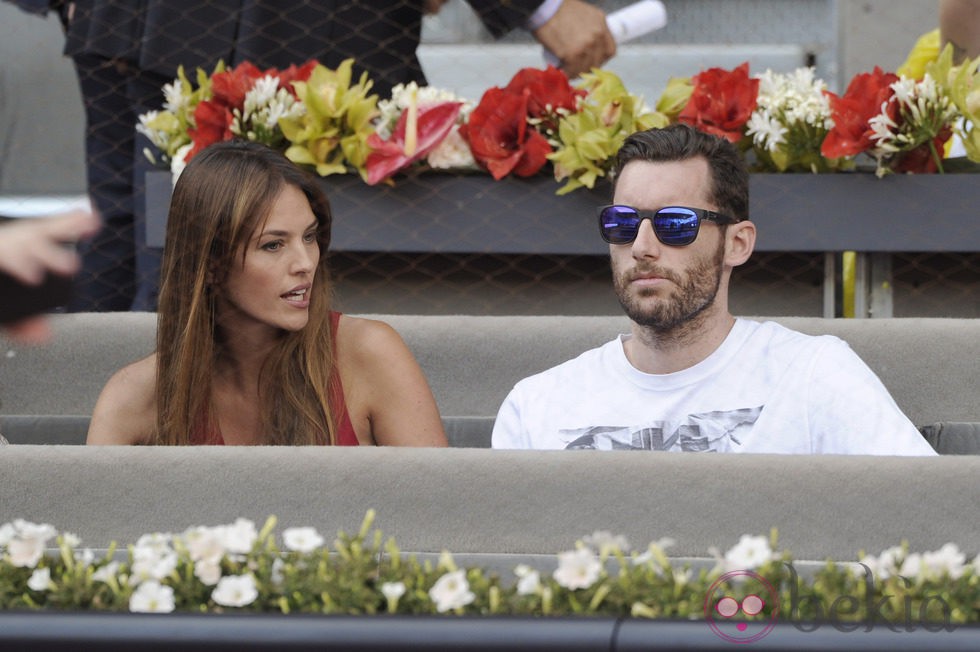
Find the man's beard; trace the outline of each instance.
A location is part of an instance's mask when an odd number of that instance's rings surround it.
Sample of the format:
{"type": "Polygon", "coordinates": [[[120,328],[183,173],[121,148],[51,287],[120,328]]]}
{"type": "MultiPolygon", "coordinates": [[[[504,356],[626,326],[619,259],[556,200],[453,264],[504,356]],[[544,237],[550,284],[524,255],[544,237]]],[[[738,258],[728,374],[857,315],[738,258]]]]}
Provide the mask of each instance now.
{"type": "Polygon", "coordinates": [[[637,266],[629,270],[614,274],[614,288],[621,305],[629,318],[640,326],[659,336],[671,335],[673,339],[687,335],[700,324],[699,316],[714,303],[721,284],[724,253],[724,239],[713,255],[698,259],[683,275],[655,266],[637,266]],[[630,281],[638,274],[653,274],[669,281],[678,286],[671,295],[645,303],[644,300],[657,294],[655,290],[642,290],[632,295],[630,291],[630,281]]]}

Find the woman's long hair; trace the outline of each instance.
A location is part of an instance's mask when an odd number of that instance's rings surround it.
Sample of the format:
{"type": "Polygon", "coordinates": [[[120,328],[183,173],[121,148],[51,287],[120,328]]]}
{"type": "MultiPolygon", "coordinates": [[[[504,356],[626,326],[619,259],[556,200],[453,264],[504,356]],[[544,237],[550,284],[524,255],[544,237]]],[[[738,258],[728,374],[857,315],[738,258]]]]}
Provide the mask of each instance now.
{"type": "Polygon", "coordinates": [[[175,186],[168,218],[158,310],[156,403],[157,425],[154,444],[189,444],[194,436],[217,431],[217,422],[211,403],[213,370],[222,349],[215,330],[215,287],[233,265],[243,265],[247,242],[264,225],[280,192],[288,184],[303,191],[317,220],[320,255],[310,296],[309,322],[297,332],[284,332],[263,366],[258,383],[265,444],[335,444],[332,375],[335,371],[330,315],[332,285],[327,262],[332,220],[328,199],[312,177],[276,151],[254,142],[228,141],[210,146],[190,161],[175,186]]]}

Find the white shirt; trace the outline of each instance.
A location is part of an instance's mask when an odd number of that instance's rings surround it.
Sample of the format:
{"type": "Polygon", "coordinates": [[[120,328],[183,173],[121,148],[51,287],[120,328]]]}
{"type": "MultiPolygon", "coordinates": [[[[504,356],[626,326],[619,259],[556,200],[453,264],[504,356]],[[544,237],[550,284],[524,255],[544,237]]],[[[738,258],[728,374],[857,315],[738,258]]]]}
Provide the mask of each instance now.
{"type": "Polygon", "coordinates": [[[565,363],[517,383],[500,408],[493,431],[493,448],[575,448],[772,453],[810,453],[934,455],[934,451],[895,403],[879,379],[842,339],[831,336],[808,336],[777,324],[738,319],[723,343],[707,359],[682,371],[660,375],[643,373],[632,366],[623,352],[627,334],[565,363]]]}

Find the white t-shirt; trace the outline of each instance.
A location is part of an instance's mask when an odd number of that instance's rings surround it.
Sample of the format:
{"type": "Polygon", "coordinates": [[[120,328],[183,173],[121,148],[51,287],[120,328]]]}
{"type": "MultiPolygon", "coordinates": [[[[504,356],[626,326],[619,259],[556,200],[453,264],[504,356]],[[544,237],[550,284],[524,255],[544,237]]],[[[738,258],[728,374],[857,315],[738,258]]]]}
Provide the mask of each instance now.
{"type": "Polygon", "coordinates": [[[499,409],[492,435],[492,447],[518,449],[626,449],[803,454],[813,453],[846,454],[930,455],[936,453],[898,407],[878,378],[844,341],[832,336],[809,336],[773,323],[738,319],[722,345],[702,362],[678,372],[661,375],[643,373],[632,366],[624,353],[625,334],[570,361],[518,382],[499,409]]]}

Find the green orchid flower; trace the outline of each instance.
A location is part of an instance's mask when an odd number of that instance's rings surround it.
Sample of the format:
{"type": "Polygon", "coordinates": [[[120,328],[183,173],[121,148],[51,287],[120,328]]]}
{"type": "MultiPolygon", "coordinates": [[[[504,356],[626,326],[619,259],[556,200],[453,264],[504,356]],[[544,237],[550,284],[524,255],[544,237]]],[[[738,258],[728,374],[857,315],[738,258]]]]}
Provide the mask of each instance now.
{"type": "Polygon", "coordinates": [[[547,156],[552,161],[556,180],[569,179],[555,194],[563,195],[581,187],[593,188],[599,179],[608,175],[616,153],[628,135],[640,130],[666,126],[669,121],[665,114],[647,109],[640,97],[630,94],[619,77],[610,71],[595,69],[590,73],[583,74],[579,87],[587,92],[579,102],[578,111],[565,116],[560,120],[555,151],[547,156]]]}
{"type": "Polygon", "coordinates": [[[980,123],[980,57],[973,60],[968,60],[957,66],[953,65],[953,47],[948,44],[935,61],[927,65],[927,70],[937,81],[964,118],[962,122],[954,127],[963,142],[964,148],[970,161],[980,162],[980,131],[977,127],[980,123]]]}
{"type": "Polygon", "coordinates": [[[315,67],[307,82],[294,82],[297,98],[306,106],[306,113],[300,117],[280,119],[279,125],[290,144],[285,153],[288,158],[298,164],[314,166],[320,176],[347,173],[352,167],[366,180],[366,161],[370,150],[366,141],[374,131],[373,120],[378,114],[378,95],[369,94],[372,84],[364,72],[356,84],[351,84],[353,60],[348,58],[335,71],[321,65],[315,67]]]}

